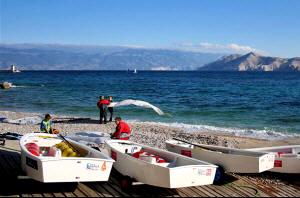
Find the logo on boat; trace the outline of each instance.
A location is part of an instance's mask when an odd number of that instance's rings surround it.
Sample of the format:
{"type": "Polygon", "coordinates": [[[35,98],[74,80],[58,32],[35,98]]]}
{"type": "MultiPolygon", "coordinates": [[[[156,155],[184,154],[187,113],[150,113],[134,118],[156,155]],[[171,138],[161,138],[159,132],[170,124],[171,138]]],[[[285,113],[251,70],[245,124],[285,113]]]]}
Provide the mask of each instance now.
{"type": "Polygon", "coordinates": [[[91,170],[95,170],[95,171],[100,169],[100,166],[95,164],[88,163],[87,165],[87,169],[91,170]]]}
{"type": "Polygon", "coordinates": [[[201,176],[211,176],[212,172],[212,170],[210,169],[202,170],[204,169],[198,169],[198,175],[201,176]]]}

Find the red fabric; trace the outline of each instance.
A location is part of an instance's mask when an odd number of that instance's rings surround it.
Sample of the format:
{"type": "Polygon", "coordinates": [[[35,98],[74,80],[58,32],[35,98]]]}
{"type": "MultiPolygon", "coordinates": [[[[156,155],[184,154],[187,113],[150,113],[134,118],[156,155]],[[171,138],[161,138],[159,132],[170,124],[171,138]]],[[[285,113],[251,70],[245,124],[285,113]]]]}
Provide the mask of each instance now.
{"type": "MultiPolygon", "coordinates": [[[[123,121],[120,121],[116,128],[116,130],[114,134],[113,135],[114,138],[119,139],[125,140],[125,138],[120,138],[121,133],[127,133],[128,136],[130,136],[131,132],[131,130],[128,124],[123,121]]],[[[126,138],[128,139],[127,136],[126,138]]]]}
{"type": "Polygon", "coordinates": [[[97,108],[102,108],[104,104],[105,105],[109,105],[110,103],[110,101],[105,99],[103,100],[98,101],[97,105],[99,107],[97,108]]]}
{"type": "Polygon", "coordinates": [[[142,150],[138,152],[132,154],[132,156],[138,159],[141,157],[139,156],[143,154],[144,155],[150,156],[156,158],[156,163],[166,163],[166,159],[165,161],[162,157],[161,159],[160,157],[149,153],[142,150]]]}

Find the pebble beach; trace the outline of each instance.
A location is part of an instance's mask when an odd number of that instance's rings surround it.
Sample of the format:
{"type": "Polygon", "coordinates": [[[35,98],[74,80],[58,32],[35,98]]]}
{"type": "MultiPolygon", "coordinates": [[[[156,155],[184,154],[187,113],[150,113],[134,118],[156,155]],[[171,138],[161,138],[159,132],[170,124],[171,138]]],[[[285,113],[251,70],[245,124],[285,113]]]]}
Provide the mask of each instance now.
{"type": "MultiPolygon", "coordinates": [[[[300,138],[289,138],[278,140],[265,140],[246,137],[241,137],[208,131],[196,131],[190,132],[178,127],[172,127],[143,122],[128,122],[132,129],[132,135],[131,140],[139,143],[164,149],[166,140],[174,138],[180,138],[190,142],[223,146],[234,148],[247,148],[262,147],[282,145],[287,145],[300,144],[300,138]]],[[[98,120],[83,118],[70,117],[58,115],[53,115],[53,119],[54,123],[52,127],[60,130],[62,134],[68,134],[87,131],[95,131],[109,133],[113,133],[116,127],[114,122],[110,122],[100,125],[98,120]]],[[[24,134],[39,131],[39,125],[21,125],[5,123],[0,123],[0,133],[13,132],[24,134]]],[[[35,116],[41,116],[41,114],[35,113],[30,113],[6,111],[0,111],[0,116],[12,119],[16,119],[35,116]]]]}

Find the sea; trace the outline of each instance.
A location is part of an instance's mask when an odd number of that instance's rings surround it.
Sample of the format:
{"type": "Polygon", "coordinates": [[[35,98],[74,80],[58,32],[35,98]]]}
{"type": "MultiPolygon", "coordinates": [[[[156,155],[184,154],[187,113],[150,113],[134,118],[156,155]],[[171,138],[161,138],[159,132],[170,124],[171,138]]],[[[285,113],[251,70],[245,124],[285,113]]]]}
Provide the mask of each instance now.
{"type": "Polygon", "coordinates": [[[0,82],[6,81],[11,82],[16,86],[9,90],[0,90],[0,110],[46,113],[61,115],[93,118],[98,120],[99,114],[96,104],[100,95],[113,96],[115,102],[127,99],[142,100],[151,103],[164,111],[166,115],[160,116],[150,109],[132,106],[115,107],[115,116],[120,116],[125,120],[151,123],[159,125],[179,127],[191,132],[203,130],[264,139],[277,139],[289,137],[300,137],[300,72],[288,73],[266,72],[215,72],[193,71],[138,71],[136,75],[131,71],[24,71],[20,73],[0,73],[0,82]]]}

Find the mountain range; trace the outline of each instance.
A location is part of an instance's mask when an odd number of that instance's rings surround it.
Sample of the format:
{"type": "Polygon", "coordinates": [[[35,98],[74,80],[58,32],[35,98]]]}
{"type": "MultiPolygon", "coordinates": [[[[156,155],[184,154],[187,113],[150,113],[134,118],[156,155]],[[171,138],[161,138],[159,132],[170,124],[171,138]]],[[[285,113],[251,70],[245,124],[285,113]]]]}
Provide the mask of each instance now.
{"type": "Polygon", "coordinates": [[[207,71],[300,71],[300,57],[291,58],[287,58],[269,57],[260,55],[252,52],[245,55],[233,54],[234,55],[225,56],[211,63],[206,64],[202,67],[198,68],[198,70],[207,71]]]}
{"type": "Polygon", "coordinates": [[[130,69],[147,70],[195,70],[203,65],[216,60],[225,54],[203,53],[166,49],[151,49],[134,47],[120,46],[96,46],[74,45],[48,44],[0,44],[0,69],[8,69],[13,64],[17,65],[18,68],[22,70],[126,70],[130,69]]]}

